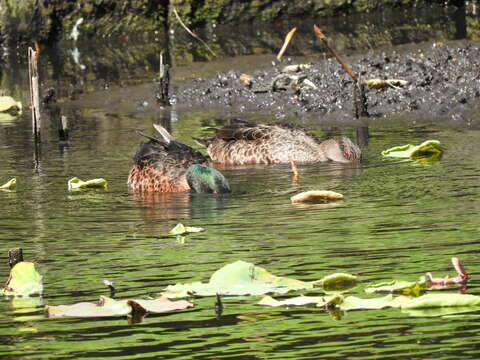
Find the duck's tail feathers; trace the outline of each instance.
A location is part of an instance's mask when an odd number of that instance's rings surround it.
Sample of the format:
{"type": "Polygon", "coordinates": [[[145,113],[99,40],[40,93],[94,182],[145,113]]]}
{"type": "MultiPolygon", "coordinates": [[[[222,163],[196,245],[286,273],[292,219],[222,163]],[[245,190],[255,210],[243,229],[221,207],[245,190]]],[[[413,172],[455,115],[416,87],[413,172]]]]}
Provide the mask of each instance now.
{"type": "Polygon", "coordinates": [[[203,148],[207,148],[209,145],[212,139],[210,139],[204,138],[204,139],[192,137],[192,138],[196,144],[203,148]]]}
{"type": "Polygon", "coordinates": [[[139,130],[136,130],[137,135],[141,136],[158,143],[162,143],[164,142],[160,139],[156,137],[148,135],[143,132],[139,130]]]}
{"type": "Polygon", "coordinates": [[[173,138],[169,132],[162,126],[158,124],[153,124],[154,127],[157,131],[162,137],[167,144],[169,144],[173,139],[173,138]]]}

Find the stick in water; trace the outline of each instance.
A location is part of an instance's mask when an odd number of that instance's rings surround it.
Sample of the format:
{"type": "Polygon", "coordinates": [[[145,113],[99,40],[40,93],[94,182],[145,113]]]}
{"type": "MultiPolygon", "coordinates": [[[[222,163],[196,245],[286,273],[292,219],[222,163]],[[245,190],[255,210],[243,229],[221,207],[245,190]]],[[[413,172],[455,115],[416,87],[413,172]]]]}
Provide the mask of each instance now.
{"type": "Polygon", "coordinates": [[[193,37],[198,40],[209,50],[212,55],[216,57],[217,56],[215,52],[197,35],[185,25],[185,24],[181,19],[177,11],[175,6],[173,6],[173,11],[177,19],[182,27],[193,37]]]}

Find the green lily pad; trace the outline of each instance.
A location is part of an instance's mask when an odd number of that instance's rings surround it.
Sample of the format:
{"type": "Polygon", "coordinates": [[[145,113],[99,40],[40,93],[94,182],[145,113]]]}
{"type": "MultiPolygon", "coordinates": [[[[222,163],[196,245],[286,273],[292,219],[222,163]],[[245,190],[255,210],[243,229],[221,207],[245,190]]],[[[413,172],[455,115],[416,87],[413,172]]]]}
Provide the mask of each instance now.
{"type": "Polygon", "coordinates": [[[381,293],[383,292],[407,295],[415,295],[417,296],[426,290],[427,283],[426,282],[425,277],[422,276],[418,281],[414,282],[399,280],[394,280],[371,285],[365,289],[365,292],[370,293],[376,292],[381,293]]]}
{"type": "Polygon", "coordinates": [[[47,317],[106,317],[123,316],[136,313],[161,313],[185,309],[194,305],[186,300],[172,301],[164,297],[152,300],[132,299],[127,299],[117,300],[101,295],[98,303],[82,302],[71,305],[45,306],[45,312],[47,317]]]}
{"type": "Polygon", "coordinates": [[[6,183],[0,186],[0,189],[5,190],[9,190],[13,189],[16,185],[17,181],[16,178],[12,178],[6,183]]]}
{"type": "Polygon", "coordinates": [[[76,177],[69,179],[68,182],[68,190],[72,190],[93,189],[105,189],[105,191],[108,187],[108,184],[106,180],[102,178],[99,178],[86,181],[83,181],[76,177]]]}
{"type": "Polygon", "coordinates": [[[43,291],[42,277],[35,269],[35,264],[31,262],[19,262],[10,270],[10,276],[4,289],[0,289],[0,295],[25,297],[30,296],[41,295],[43,291]]]}
{"type": "Polygon", "coordinates": [[[382,151],[382,155],[386,157],[403,158],[409,158],[414,160],[424,158],[433,158],[437,159],[442,155],[443,149],[441,143],[437,140],[428,140],[416,146],[411,144],[395,147],[382,151]]]}
{"type": "Polygon", "coordinates": [[[345,273],[335,273],[324,277],[320,282],[322,284],[323,288],[326,292],[334,292],[345,291],[350,289],[356,286],[357,281],[357,277],[353,275],[345,273]]]}
{"type": "Polygon", "coordinates": [[[275,299],[268,295],[266,295],[256,304],[261,305],[274,307],[287,306],[301,306],[311,304],[316,304],[316,306],[336,305],[340,304],[343,300],[342,295],[322,296],[300,296],[280,301],[275,299]]]}
{"type": "Polygon", "coordinates": [[[299,280],[283,277],[276,276],[270,273],[265,269],[244,261],[239,261],[226,265],[214,273],[211,277],[208,283],[197,282],[182,284],[171,285],[164,289],[162,295],[172,298],[184,297],[185,295],[206,296],[214,296],[217,294],[233,296],[250,295],[260,295],[270,293],[275,293],[282,294],[294,290],[311,289],[319,282],[306,282],[299,280]]]}
{"type": "Polygon", "coordinates": [[[185,226],[181,223],[179,223],[173,228],[172,228],[168,234],[168,235],[172,235],[174,236],[186,234],[191,233],[196,233],[204,231],[204,229],[200,227],[193,227],[185,226]]]}
{"type": "Polygon", "coordinates": [[[480,307],[480,296],[465,294],[440,293],[438,294],[428,294],[412,299],[408,302],[402,304],[401,309],[422,309],[426,308],[449,307],[464,307],[468,306],[473,307],[480,307]]]}

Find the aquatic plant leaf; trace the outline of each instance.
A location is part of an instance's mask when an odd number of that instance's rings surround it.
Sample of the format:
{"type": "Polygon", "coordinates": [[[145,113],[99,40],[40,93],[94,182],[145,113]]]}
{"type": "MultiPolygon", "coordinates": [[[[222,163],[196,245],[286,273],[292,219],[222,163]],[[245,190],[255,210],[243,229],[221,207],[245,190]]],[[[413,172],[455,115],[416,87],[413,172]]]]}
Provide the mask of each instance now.
{"type": "Polygon", "coordinates": [[[330,292],[333,291],[345,291],[350,289],[356,286],[357,281],[357,277],[353,275],[345,273],[335,273],[330,275],[326,276],[320,280],[321,285],[322,284],[324,291],[330,292]]]}
{"type": "Polygon", "coordinates": [[[132,299],[127,299],[117,300],[101,295],[98,303],[83,302],[71,305],[45,306],[45,312],[47,317],[107,317],[122,316],[130,314],[134,312],[142,312],[161,313],[188,308],[194,305],[186,300],[172,301],[164,297],[152,300],[132,299]]]}
{"type": "Polygon", "coordinates": [[[108,183],[105,179],[101,178],[94,179],[86,181],[83,181],[76,177],[75,177],[68,180],[68,190],[73,190],[90,189],[107,189],[108,187],[108,183]]]}
{"type": "Polygon", "coordinates": [[[267,294],[256,304],[261,305],[274,307],[287,306],[301,306],[311,304],[316,304],[316,306],[322,306],[336,304],[334,305],[340,304],[343,300],[342,295],[324,296],[300,296],[280,301],[275,299],[267,294]]]}
{"type": "Polygon", "coordinates": [[[22,114],[22,103],[20,102],[15,101],[12,97],[8,96],[0,96],[0,112],[3,113],[7,113],[12,116],[17,116],[22,114]]]}
{"type": "Polygon", "coordinates": [[[217,293],[223,295],[231,296],[248,295],[260,295],[270,293],[277,293],[282,294],[292,290],[312,289],[319,282],[305,282],[300,280],[289,278],[276,276],[270,273],[265,269],[244,261],[240,260],[225,266],[213,273],[208,283],[197,282],[182,284],[171,285],[164,289],[162,295],[172,298],[182,297],[179,295],[190,294],[197,296],[216,296],[217,293]]]}
{"type": "Polygon", "coordinates": [[[343,200],[343,195],[332,191],[322,190],[311,190],[294,195],[290,199],[292,203],[326,203],[330,202],[343,200]]]}
{"type": "Polygon", "coordinates": [[[378,89],[381,88],[388,87],[397,88],[402,87],[408,85],[408,81],[399,79],[369,79],[365,81],[365,84],[370,87],[378,89]]]}
{"type": "Polygon", "coordinates": [[[357,310],[368,310],[381,309],[390,307],[399,308],[405,302],[409,301],[410,298],[403,296],[393,296],[393,294],[389,294],[384,297],[380,298],[374,298],[368,299],[360,298],[353,296],[349,296],[344,298],[343,302],[339,305],[340,309],[344,311],[357,310]]]}
{"type": "Polygon", "coordinates": [[[4,190],[8,190],[12,189],[16,186],[17,180],[16,182],[16,178],[12,178],[6,183],[0,186],[0,189],[4,190]]]}
{"type": "Polygon", "coordinates": [[[448,307],[458,307],[475,306],[480,307],[480,296],[473,295],[469,294],[449,293],[439,293],[437,294],[428,294],[412,299],[401,306],[402,309],[420,309],[425,308],[448,307]]]}
{"type": "Polygon", "coordinates": [[[403,158],[409,158],[414,160],[424,158],[438,158],[442,155],[443,151],[442,145],[439,141],[435,140],[427,140],[417,146],[410,144],[399,146],[393,147],[384,151],[382,151],[382,155],[386,157],[403,158]]]}
{"type": "Polygon", "coordinates": [[[427,284],[425,277],[421,277],[418,282],[414,282],[399,280],[394,280],[380,283],[372,285],[364,290],[369,293],[380,292],[378,293],[384,292],[400,294],[407,295],[418,295],[426,290],[427,284]]]}
{"type": "Polygon", "coordinates": [[[185,226],[181,223],[179,223],[173,228],[172,228],[168,234],[169,235],[181,235],[191,233],[195,233],[204,231],[204,229],[200,227],[191,227],[185,226]]]}
{"type": "Polygon", "coordinates": [[[0,295],[13,296],[33,296],[42,294],[43,290],[42,276],[36,271],[34,263],[22,261],[16,264],[10,271],[10,276],[5,286],[5,288],[0,290],[0,295]]]}
{"type": "Polygon", "coordinates": [[[409,309],[401,309],[402,312],[414,317],[438,317],[440,316],[448,318],[454,318],[456,314],[462,314],[476,312],[480,311],[480,306],[467,306],[465,307],[461,306],[456,307],[439,307],[431,308],[409,309]]]}

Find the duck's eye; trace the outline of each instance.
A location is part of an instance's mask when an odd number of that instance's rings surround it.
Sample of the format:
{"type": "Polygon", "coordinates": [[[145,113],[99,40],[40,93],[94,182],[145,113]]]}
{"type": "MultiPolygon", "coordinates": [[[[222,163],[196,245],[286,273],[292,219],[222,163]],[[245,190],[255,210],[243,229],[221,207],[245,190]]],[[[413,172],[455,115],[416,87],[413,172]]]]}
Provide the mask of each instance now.
{"type": "Polygon", "coordinates": [[[350,158],[350,153],[346,151],[343,153],[344,157],[349,158],[350,158]]]}

